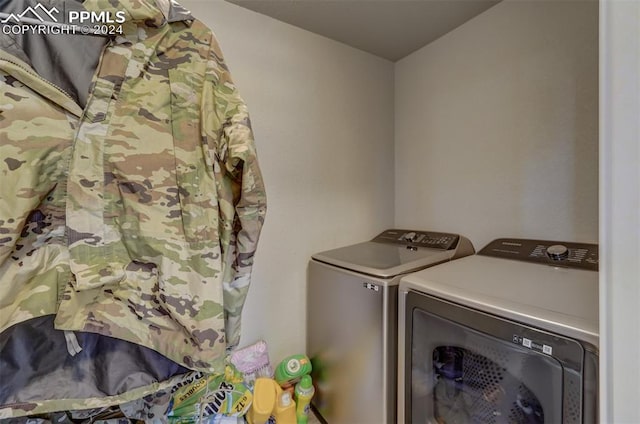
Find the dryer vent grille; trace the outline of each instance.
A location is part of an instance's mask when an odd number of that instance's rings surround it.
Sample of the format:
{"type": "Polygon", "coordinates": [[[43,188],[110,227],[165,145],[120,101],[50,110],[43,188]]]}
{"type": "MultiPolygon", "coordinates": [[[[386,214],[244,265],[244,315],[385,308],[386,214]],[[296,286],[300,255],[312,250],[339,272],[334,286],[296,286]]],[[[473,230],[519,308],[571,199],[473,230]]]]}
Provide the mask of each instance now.
{"type": "MultiPolygon", "coordinates": [[[[433,350],[434,384],[434,413],[439,424],[470,423],[495,424],[505,423],[530,424],[544,423],[544,412],[540,402],[530,389],[507,371],[505,367],[481,354],[457,346],[440,346],[433,350]]],[[[497,362],[501,359],[498,355],[497,362]]]]}

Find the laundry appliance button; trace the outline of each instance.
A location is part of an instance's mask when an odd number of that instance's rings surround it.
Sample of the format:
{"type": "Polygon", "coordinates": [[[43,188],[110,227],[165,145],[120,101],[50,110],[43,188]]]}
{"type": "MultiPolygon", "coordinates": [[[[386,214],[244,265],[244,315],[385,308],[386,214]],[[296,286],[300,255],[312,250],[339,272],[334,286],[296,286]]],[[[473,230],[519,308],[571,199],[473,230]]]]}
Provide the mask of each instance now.
{"type": "Polygon", "coordinates": [[[547,248],[546,252],[549,257],[553,260],[562,260],[568,258],[569,254],[569,251],[567,247],[563,245],[552,245],[547,248]]]}

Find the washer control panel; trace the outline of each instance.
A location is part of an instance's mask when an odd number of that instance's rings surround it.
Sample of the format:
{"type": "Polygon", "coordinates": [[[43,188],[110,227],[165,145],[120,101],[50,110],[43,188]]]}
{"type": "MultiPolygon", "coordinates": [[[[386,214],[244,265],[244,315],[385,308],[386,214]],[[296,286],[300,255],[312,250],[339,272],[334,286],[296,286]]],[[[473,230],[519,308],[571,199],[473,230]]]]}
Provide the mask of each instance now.
{"type": "Polygon", "coordinates": [[[459,239],[459,235],[455,234],[413,230],[390,229],[385,231],[374,238],[372,241],[405,245],[409,247],[423,247],[443,250],[447,250],[455,248],[459,239]]]}
{"type": "Polygon", "coordinates": [[[523,239],[508,239],[504,238],[494,240],[477,253],[480,255],[491,256],[546,264],[554,266],[559,266],[598,271],[598,245],[594,244],[523,239]]]}

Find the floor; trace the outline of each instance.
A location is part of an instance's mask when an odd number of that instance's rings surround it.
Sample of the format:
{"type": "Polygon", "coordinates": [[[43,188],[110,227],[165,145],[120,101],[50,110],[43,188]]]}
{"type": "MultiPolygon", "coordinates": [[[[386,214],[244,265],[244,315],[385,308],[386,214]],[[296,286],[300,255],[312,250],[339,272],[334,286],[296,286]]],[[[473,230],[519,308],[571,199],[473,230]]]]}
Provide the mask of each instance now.
{"type": "Polygon", "coordinates": [[[313,412],[312,410],[309,415],[308,424],[322,424],[320,420],[317,418],[313,412]]]}

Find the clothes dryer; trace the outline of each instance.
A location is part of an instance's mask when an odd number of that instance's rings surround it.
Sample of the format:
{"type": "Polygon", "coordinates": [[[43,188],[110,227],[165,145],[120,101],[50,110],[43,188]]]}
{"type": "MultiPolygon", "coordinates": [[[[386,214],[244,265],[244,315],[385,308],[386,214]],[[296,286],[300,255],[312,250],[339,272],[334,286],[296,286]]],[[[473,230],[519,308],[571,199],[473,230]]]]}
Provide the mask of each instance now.
{"type": "Polygon", "coordinates": [[[541,240],[497,239],[475,255],[402,277],[399,290],[399,423],[527,423],[597,423],[598,363],[598,246],[594,244],[562,243],[541,240]]]}
{"type": "Polygon", "coordinates": [[[411,230],[389,229],[369,241],[312,255],[309,265],[307,311],[307,352],[311,359],[316,390],[312,405],[322,420],[331,424],[369,424],[396,423],[397,344],[397,295],[398,283],[402,275],[475,253],[468,238],[455,234],[411,230]]]}

